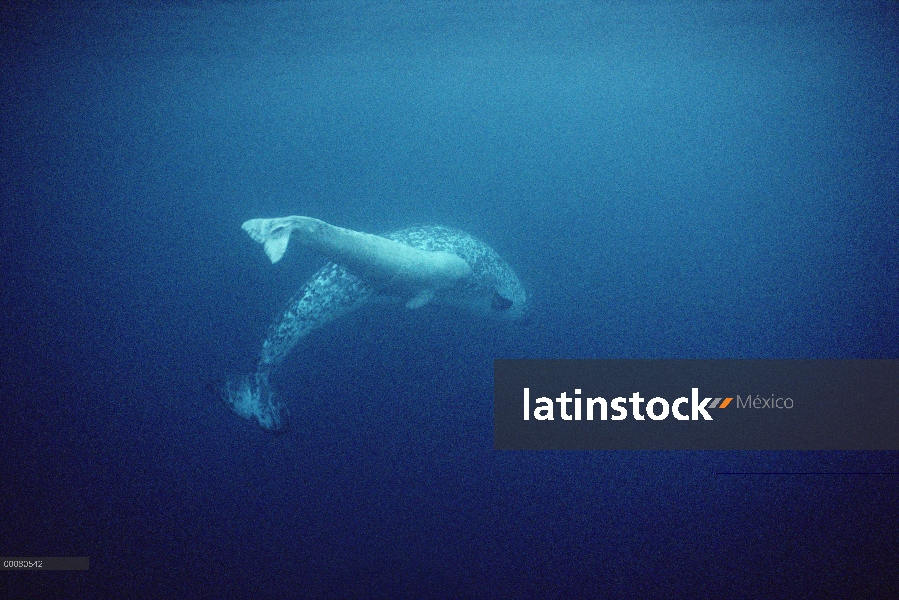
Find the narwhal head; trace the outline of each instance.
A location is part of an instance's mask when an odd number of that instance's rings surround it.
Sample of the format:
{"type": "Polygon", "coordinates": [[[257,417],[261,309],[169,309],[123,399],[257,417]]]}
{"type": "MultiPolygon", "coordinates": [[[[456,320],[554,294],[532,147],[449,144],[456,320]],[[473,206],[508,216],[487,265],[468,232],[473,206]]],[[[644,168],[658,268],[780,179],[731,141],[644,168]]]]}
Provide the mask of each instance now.
{"type": "Polygon", "coordinates": [[[527,292],[512,267],[487,244],[465,232],[442,226],[414,226],[385,236],[423,250],[451,253],[463,259],[471,271],[452,285],[439,290],[434,297],[439,303],[459,306],[483,316],[506,321],[521,321],[527,317],[527,292]]]}
{"type": "Polygon", "coordinates": [[[509,265],[487,246],[482,246],[476,255],[468,257],[471,274],[446,291],[445,302],[458,305],[474,312],[480,316],[496,320],[514,322],[524,321],[528,315],[527,293],[521,281],[509,265]]]}
{"type": "Polygon", "coordinates": [[[528,311],[527,294],[521,282],[512,270],[506,265],[507,269],[504,273],[504,277],[495,281],[489,307],[488,316],[503,320],[516,321],[526,320],[528,311]]]}

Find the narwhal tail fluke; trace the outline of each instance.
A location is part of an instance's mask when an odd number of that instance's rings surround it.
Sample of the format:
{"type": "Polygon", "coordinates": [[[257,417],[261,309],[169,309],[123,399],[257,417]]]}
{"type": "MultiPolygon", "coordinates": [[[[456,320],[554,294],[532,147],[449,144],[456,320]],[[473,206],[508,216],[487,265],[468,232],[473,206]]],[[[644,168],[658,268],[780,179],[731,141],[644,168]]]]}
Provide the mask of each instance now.
{"type": "Polygon", "coordinates": [[[247,376],[238,384],[227,383],[222,393],[222,397],[225,402],[235,413],[244,418],[257,421],[262,428],[275,432],[281,432],[287,428],[289,421],[289,412],[287,408],[277,401],[271,388],[267,371],[261,370],[253,375],[247,376]]]}
{"type": "Polygon", "coordinates": [[[277,263],[283,256],[287,248],[291,233],[293,229],[293,217],[266,219],[254,219],[244,222],[242,227],[250,236],[255,241],[264,245],[265,251],[272,263],[277,263]]]}

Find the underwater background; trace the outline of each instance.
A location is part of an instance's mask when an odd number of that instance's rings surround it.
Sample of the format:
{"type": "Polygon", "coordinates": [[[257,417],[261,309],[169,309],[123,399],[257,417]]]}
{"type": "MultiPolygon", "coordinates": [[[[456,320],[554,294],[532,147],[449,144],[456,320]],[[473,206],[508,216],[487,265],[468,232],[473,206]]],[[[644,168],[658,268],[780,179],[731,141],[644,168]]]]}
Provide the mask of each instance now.
{"type": "Polygon", "coordinates": [[[653,597],[884,597],[899,594],[899,452],[501,452],[493,450],[493,358],[899,358],[899,13],[895,2],[210,2],[72,3],[57,9],[5,5],[0,11],[0,353],[0,553],[4,556],[90,556],[88,572],[0,573],[0,592],[9,597],[653,597]],[[269,324],[324,258],[294,245],[275,267],[239,227],[247,218],[305,214],[354,230],[379,233],[425,222],[460,228],[484,240],[512,265],[529,290],[530,322],[516,325],[488,322],[446,307],[366,309],[315,333],[284,363],[273,383],[293,415],[289,431],[276,436],[232,414],[218,398],[224,380],[252,371],[269,324]]]}

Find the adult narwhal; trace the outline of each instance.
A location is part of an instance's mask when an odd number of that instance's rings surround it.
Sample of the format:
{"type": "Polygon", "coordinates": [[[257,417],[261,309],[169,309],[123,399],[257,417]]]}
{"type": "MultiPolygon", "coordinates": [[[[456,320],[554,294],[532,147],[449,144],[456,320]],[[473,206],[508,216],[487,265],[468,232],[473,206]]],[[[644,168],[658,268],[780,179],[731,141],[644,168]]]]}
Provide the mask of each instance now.
{"type": "Polygon", "coordinates": [[[394,232],[382,237],[337,227],[311,217],[292,216],[281,218],[248,220],[241,227],[256,241],[262,243],[273,264],[282,258],[292,234],[301,242],[321,251],[332,260],[309,279],[299,293],[291,299],[282,315],[271,327],[262,348],[256,372],[237,385],[227,384],[224,395],[225,402],[238,414],[246,418],[255,418],[265,429],[280,430],[286,426],[288,411],[275,397],[269,383],[270,374],[300,340],[314,330],[374,300],[400,301],[409,309],[417,309],[431,302],[464,306],[480,314],[516,320],[525,316],[526,292],[514,271],[491,247],[463,232],[440,226],[416,226],[394,232]]]}

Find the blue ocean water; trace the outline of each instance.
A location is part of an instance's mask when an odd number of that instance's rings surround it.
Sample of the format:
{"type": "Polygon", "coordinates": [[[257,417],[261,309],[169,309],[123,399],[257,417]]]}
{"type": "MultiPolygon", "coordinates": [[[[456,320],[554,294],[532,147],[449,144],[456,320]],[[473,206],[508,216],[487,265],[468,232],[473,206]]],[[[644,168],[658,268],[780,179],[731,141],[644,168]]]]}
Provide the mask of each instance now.
{"type": "Polygon", "coordinates": [[[1,337],[0,555],[91,557],[88,572],[2,573],[0,587],[13,597],[555,597],[868,596],[899,595],[899,475],[899,456],[885,452],[501,452],[492,450],[492,360],[501,358],[899,358],[899,14],[892,2],[629,2],[604,3],[276,2],[92,3],[55,9],[0,8],[0,193],[1,337]],[[423,222],[457,227],[485,240],[515,268],[530,294],[530,321],[517,326],[487,323],[450,308],[366,309],[315,333],[286,362],[274,382],[293,415],[290,431],[277,437],[234,415],[218,400],[220,382],[253,369],[267,326],[324,258],[295,247],[274,267],[239,227],[249,217],[307,214],[341,226],[376,234],[423,222]],[[746,471],[840,475],[719,475],[746,471]]]}

